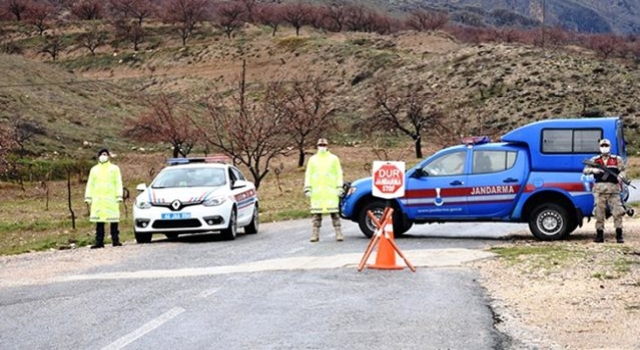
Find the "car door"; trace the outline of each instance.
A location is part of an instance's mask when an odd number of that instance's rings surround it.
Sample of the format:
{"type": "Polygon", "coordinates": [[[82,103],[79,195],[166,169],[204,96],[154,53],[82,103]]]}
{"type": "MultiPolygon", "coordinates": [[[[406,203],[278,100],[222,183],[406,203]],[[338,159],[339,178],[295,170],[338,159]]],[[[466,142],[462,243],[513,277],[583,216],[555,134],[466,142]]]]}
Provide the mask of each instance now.
{"type": "Polygon", "coordinates": [[[229,173],[232,190],[232,194],[236,202],[238,213],[238,222],[240,226],[244,226],[251,221],[255,203],[256,192],[253,184],[247,181],[242,173],[236,167],[229,167],[229,173]],[[239,183],[244,183],[244,186],[235,188],[239,183]]]}
{"type": "Polygon", "coordinates": [[[418,166],[407,179],[403,203],[407,209],[409,217],[416,219],[451,219],[462,218],[468,214],[466,199],[467,194],[466,189],[468,162],[468,150],[464,149],[442,154],[418,166]]]}
{"type": "Polygon", "coordinates": [[[508,215],[516,204],[515,199],[521,190],[522,184],[525,180],[526,164],[527,157],[523,154],[519,154],[523,150],[487,149],[473,149],[471,157],[471,171],[468,177],[469,195],[467,199],[469,215],[473,217],[482,217],[495,218],[508,215]]]}

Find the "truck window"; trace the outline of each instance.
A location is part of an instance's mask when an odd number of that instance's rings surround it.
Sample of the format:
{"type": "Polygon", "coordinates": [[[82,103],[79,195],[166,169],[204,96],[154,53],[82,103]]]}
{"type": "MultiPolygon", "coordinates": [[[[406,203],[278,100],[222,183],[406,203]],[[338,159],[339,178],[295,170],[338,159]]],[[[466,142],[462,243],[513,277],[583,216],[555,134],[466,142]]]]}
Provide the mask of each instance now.
{"type": "Polygon", "coordinates": [[[436,159],[428,164],[423,168],[423,172],[427,173],[431,176],[459,175],[464,173],[464,166],[466,159],[466,152],[455,152],[453,153],[449,153],[441,156],[436,159]]]}
{"type": "Polygon", "coordinates": [[[598,153],[598,142],[602,137],[602,129],[543,129],[542,134],[541,153],[560,153],[564,154],[577,153],[598,153]]]}
{"type": "Polygon", "coordinates": [[[473,174],[480,174],[498,172],[512,168],[514,166],[517,156],[517,152],[513,151],[474,151],[473,156],[473,174]]]}

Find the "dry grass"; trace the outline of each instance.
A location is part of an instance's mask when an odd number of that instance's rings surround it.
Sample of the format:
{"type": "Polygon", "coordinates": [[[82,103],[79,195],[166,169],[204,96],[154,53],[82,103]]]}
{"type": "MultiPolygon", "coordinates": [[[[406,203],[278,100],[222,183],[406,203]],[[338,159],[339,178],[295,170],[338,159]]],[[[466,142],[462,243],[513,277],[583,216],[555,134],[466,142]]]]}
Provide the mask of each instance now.
{"type": "MultiPolygon", "coordinates": [[[[71,214],[67,202],[68,195],[66,181],[51,182],[47,183],[49,200],[47,205],[47,191],[37,183],[26,183],[23,190],[16,184],[0,183],[4,198],[10,199],[0,203],[0,254],[12,254],[35,250],[54,248],[62,249],[72,245],[85,246],[93,241],[93,225],[88,222],[88,209],[83,201],[85,184],[74,177],[71,182],[71,189],[72,208],[76,217],[76,230],[72,226],[71,214]]],[[[269,222],[308,217],[308,202],[303,194],[304,168],[297,168],[297,155],[279,158],[270,165],[272,170],[266,177],[259,190],[261,222],[269,222]]],[[[123,176],[124,186],[131,191],[131,198],[125,201],[122,207],[121,233],[124,240],[131,240],[133,236],[131,214],[137,184],[143,182],[148,184],[164,165],[166,154],[145,154],[132,152],[116,155],[114,162],[120,166],[123,176]]],[[[391,159],[406,160],[409,166],[416,162],[412,157],[412,149],[409,144],[407,147],[395,148],[384,151],[376,151],[374,147],[365,146],[357,147],[335,147],[333,152],[341,158],[346,182],[370,175],[368,166],[376,159],[391,159]]],[[[243,169],[245,176],[250,176],[249,172],[243,169]]]]}

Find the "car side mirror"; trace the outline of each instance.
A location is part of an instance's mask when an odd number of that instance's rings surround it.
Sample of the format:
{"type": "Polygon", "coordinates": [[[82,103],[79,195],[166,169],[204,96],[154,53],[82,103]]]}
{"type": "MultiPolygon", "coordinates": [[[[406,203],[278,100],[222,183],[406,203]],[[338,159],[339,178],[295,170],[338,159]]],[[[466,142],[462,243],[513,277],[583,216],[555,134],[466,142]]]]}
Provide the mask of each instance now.
{"type": "Polygon", "coordinates": [[[424,169],[421,168],[417,168],[411,175],[410,177],[413,178],[420,178],[424,176],[428,176],[428,173],[422,170],[424,169]]]}
{"type": "Polygon", "coordinates": [[[246,181],[241,180],[237,180],[233,182],[231,188],[234,189],[242,188],[247,186],[247,185],[246,181]]]}
{"type": "Polygon", "coordinates": [[[139,192],[142,192],[146,190],[146,184],[142,183],[141,183],[136,186],[136,190],[139,192]]]}

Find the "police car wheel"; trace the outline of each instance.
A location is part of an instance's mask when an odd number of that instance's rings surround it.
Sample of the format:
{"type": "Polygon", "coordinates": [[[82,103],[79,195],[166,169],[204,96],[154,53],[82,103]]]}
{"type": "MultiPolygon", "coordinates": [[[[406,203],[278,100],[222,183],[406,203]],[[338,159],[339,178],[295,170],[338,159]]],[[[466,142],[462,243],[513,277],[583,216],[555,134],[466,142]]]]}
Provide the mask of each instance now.
{"type": "Polygon", "coordinates": [[[533,214],[529,220],[529,226],[532,233],[537,239],[547,241],[558,240],[564,238],[570,233],[569,229],[571,224],[571,220],[568,215],[566,209],[556,204],[547,203],[540,205],[533,210],[533,214]]]}
{"type": "MultiPolygon", "coordinates": [[[[384,201],[374,200],[363,207],[358,216],[358,223],[361,230],[364,235],[371,238],[376,230],[376,227],[372,220],[368,217],[367,212],[370,211],[380,220],[386,207],[386,202],[384,201]]],[[[409,229],[410,229],[413,223],[403,224],[401,209],[394,208],[393,221],[393,225],[394,237],[400,237],[409,229]]]]}
{"type": "Polygon", "coordinates": [[[236,213],[235,208],[231,211],[229,219],[229,224],[227,228],[222,230],[221,232],[224,239],[229,240],[234,240],[237,236],[237,215],[236,213]]]}
{"type": "Polygon", "coordinates": [[[138,232],[134,231],[134,234],[136,242],[140,244],[145,243],[147,243],[151,242],[152,238],[152,233],[144,232],[138,232]]]}
{"type": "Polygon", "coordinates": [[[246,226],[245,225],[244,232],[246,234],[254,234],[258,233],[259,221],[259,213],[258,206],[256,205],[253,212],[252,216],[252,220],[250,224],[246,226]]]}

